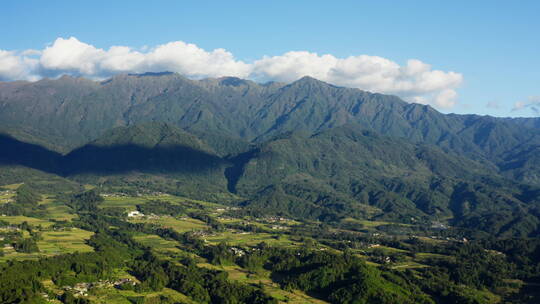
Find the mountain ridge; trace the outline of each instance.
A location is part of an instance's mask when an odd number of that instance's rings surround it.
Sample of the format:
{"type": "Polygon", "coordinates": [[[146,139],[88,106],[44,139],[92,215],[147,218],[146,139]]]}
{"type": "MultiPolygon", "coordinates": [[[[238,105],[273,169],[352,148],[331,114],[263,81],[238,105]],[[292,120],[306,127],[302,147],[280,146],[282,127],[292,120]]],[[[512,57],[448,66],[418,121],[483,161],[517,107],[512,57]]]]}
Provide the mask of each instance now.
{"type": "Polygon", "coordinates": [[[203,137],[213,133],[244,142],[263,142],[288,131],[314,133],[352,123],[388,136],[403,138],[412,142],[426,142],[499,168],[507,177],[534,184],[540,184],[539,166],[532,165],[534,174],[523,174],[517,158],[527,152],[521,146],[540,146],[540,119],[529,118],[513,119],[474,115],[442,114],[429,106],[407,103],[397,97],[335,86],[307,76],[289,84],[274,83],[262,84],[233,77],[197,80],[192,80],[175,73],[151,73],[139,75],[122,74],[101,82],[93,81],[82,78],[64,77],[55,80],[45,79],[35,82],[0,83],[0,130],[15,137],[40,144],[64,153],[97,138],[109,129],[149,122],[162,122],[171,124],[203,137]]]}

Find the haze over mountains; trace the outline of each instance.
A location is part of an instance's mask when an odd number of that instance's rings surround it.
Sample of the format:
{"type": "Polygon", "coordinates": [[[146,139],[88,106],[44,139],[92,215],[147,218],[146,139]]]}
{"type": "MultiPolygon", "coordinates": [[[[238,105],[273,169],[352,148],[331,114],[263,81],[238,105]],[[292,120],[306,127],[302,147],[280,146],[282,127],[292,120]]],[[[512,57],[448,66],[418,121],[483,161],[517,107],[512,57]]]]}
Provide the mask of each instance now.
{"type": "Polygon", "coordinates": [[[428,106],[406,103],[397,97],[334,86],[307,76],[290,84],[278,83],[261,84],[233,77],[193,80],[171,73],[150,73],[139,75],[119,75],[102,82],[66,76],[55,80],[46,79],[35,82],[0,82],[0,129],[3,133],[0,160],[6,167],[23,166],[80,181],[99,180],[105,183],[144,183],[164,190],[188,195],[240,202],[253,212],[265,211],[325,220],[335,220],[349,216],[361,218],[383,218],[408,222],[422,220],[450,220],[452,224],[464,227],[474,227],[496,234],[519,235],[537,235],[540,230],[540,118],[497,118],[488,116],[443,114],[428,106]]]}

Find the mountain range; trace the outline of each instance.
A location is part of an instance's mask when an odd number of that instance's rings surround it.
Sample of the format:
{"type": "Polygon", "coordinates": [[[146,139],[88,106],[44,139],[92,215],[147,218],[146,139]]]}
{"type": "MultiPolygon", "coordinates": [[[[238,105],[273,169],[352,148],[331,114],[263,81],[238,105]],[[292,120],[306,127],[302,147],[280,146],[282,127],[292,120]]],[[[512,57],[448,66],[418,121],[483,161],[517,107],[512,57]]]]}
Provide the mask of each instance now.
{"type": "MultiPolygon", "coordinates": [[[[34,82],[0,82],[0,163],[6,172],[27,168],[73,181],[119,187],[136,185],[184,195],[241,204],[252,213],[270,213],[329,221],[338,221],[348,218],[382,219],[410,223],[432,221],[446,221],[455,226],[478,229],[497,235],[531,236],[540,234],[540,118],[497,118],[488,116],[443,114],[428,106],[408,103],[397,97],[335,86],[307,76],[290,84],[272,82],[263,84],[232,77],[192,80],[175,73],[148,73],[133,75],[119,75],[103,82],[66,76],[34,82]]],[[[16,174],[2,174],[0,178],[16,180],[16,174]]]]}

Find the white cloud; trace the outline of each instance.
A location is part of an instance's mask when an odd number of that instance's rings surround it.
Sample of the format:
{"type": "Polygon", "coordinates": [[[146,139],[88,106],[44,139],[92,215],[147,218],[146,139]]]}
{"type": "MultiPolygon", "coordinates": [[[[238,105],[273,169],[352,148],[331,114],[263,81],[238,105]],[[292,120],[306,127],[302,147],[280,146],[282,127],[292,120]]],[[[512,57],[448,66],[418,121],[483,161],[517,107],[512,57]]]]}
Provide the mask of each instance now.
{"type": "Polygon", "coordinates": [[[449,108],[453,107],[456,103],[457,92],[455,90],[449,89],[445,89],[440,92],[440,93],[436,94],[434,101],[434,104],[439,107],[444,108],[449,108]]]}
{"type": "Polygon", "coordinates": [[[209,77],[230,76],[245,77],[249,76],[250,66],[242,61],[237,61],[231,53],[223,49],[216,49],[210,52],[204,50],[198,47],[194,44],[189,44],[181,41],[177,41],[157,46],[145,55],[145,66],[148,70],[159,71],[165,71],[163,70],[178,72],[188,76],[197,77],[209,77]]]}
{"type": "Polygon", "coordinates": [[[47,71],[58,73],[70,73],[90,77],[107,77],[115,73],[124,72],[173,71],[191,77],[210,77],[229,76],[248,77],[250,68],[248,64],[235,60],[232,54],[223,49],[217,49],[210,52],[204,50],[193,44],[189,44],[179,41],[160,45],[145,52],[139,52],[125,46],[114,46],[106,50],[96,48],[91,45],[81,42],[72,36],[68,39],[59,38],[50,46],[45,49],[40,59],[41,67],[47,71]]]}
{"type": "Polygon", "coordinates": [[[67,39],[59,38],[50,46],[44,49],[40,59],[40,64],[44,69],[62,73],[63,72],[73,72],[82,75],[95,76],[99,71],[99,62],[105,57],[106,53],[104,50],[95,48],[94,46],[81,42],[72,36],[71,38],[67,39]]]}
{"type": "Polygon", "coordinates": [[[429,103],[441,108],[449,108],[455,105],[457,96],[456,88],[462,83],[463,79],[461,74],[453,72],[445,72],[437,70],[432,70],[431,66],[415,59],[409,60],[406,66],[402,66],[388,59],[376,56],[360,55],[341,59],[330,55],[319,55],[308,52],[289,52],[281,56],[266,57],[254,62],[253,67],[252,77],[263,80],[293,81],[303,76],[308,75],[318,79],[339,85],[358,88],[370,91],[398,95],[412,102],[429,103]]]}
{"type": "Polygon", "coordinates": [[[540,115],[540,96],[531,96],[526,100],[528,101],[519,101],[515,103],[513,109],[512,107],[512,111],[516,111],[520,110],[529,109],[535,113],[536,115],[540,115]]]}
{"type": "Polygon", "coordinates": [[[261,59],[254,62],[252,66],[252,76],[261,81],[273,80],[287,82],[293,81],[307,75],[322,80],[327,80],[329,71],[336,65],[337,60],[334,56],[330,55],[319,56],[316,54],[303,51],[286,52],[284,55],[271,57],[266,56],[261,59]]]}
{"type": "Polygon", "coordinates": [[[37,78],[33,73],[33,71],[37,65],[37,60],[31,57],[27,56],[23,54],[19,54],[15,52],[0,50],[0,81],[13,80],[36,80],[37,78]]]}
{"type": "Polygon", "coordinates": [[[146,46],[136,49],[125,46],[112,46],[108,50],[97,48],[72,37],[67,39],[59,38],[43,50],[27,50],[19,53],[0,50],[0,79],[7,80],[22,79],[35,80],[46,76],[51,77],[67,74],[98,79],[102,79],[118,73],[135,73],[168,71],[177,72],[191,78],[234,76],[262,81],[279,81],[290,82],[307,75],[333,84],[377,92],[397,95],[409,101],[433,105],[440,108],[449,108],[455,105],[457,97],[456,90],[464,80],[460,73],[435,70],[428,64],[416,59],[409,60],[404,66],[383,57],[363,55],[338,58],[329,54],[321,55],[305,51],[293,51],[277,56],[266,56],[251,63],[246,63],[236,59],[233,54],[223,49],[208,51],[193,44],[177,41],[151,47],[146,46]]]}

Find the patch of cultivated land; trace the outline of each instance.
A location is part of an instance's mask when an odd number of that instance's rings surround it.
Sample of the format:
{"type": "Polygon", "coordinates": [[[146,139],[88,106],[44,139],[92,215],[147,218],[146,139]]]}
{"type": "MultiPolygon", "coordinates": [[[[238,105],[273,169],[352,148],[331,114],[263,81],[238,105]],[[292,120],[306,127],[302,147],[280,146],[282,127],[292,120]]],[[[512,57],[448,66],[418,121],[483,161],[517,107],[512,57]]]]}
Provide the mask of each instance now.
{"type": "MultiPolygon", "coordinates": [[[[29,253],[25,253],[17,252],[11,248],[8,249],[4,248],[4,256],[0,257],[0,261],[3,262],[9,260],[21,260],[36,259],[40,257],[51,256],[79,252],[88,252],[93,251],[93,248],[87,245],[86,242],[93,234],[92,232],[76,228],[72,228],[71,230],[57,231],[41,231],[41,240],[37,242],[39,252],[29,253]]],[[[26,232],[24,237],[28,237],[26,232]]]]}
{"type": "Polygon", "coordinates": [[[48,255],[53,255],[77,252],[88,252],[93,251],[92,247],[87,245],[86,242],[93,234],[92,232],[76,228],[72,228],[71,230],[59,231],[44,231],[42,234],[42,240],[37,243],[41,254],[48,255]]]}
{"type": "Polygon", "coordinates": [[[209,228],[205,223],[199,220],[191,218],[184,217],[178,218],[167,216],[161,216],[154,218],[146,218],[148,217],[134,218],[128,220],[133,223],[143,223],[156,224],[160,225],[165,228],[171,228],[180,233],[189,231],[204,230],[209,228]]]}
{"type": "MultiPolygon", "coordinates": [[[[195,304],[197,303],[192,300],[183,294],[171,289],[165,288],[158,292],[137,292],[129,290],[121,290],[111,286],[109,287],[103,287],[90,289],[86,298],[92,301],[90,303],[109,304],[130,304],[135,303],[128,299],[136,300],[134,298],[145,298],[139,302],[136,303],[160,303],[160,296],[166,297],[176,303],[195,304]]],[[[58,295],[60,295],[64,292],[61,287],[55,285],[51,280],[41,282],[48,290],[52,291],[58,295]]],[[[119,278],[129,278],[138,283],[138,280],[124,271],[120,270],[115,274],[119,278]]],[[[60,301],[54,300],[50,300],[49,303],[61,303],[60,301]]]]}
{"type": "Polygon", "coordinates": [[[166,297],[176,303],[197,304],[192,300],[183,294],[169,288],[165,288],[158,292],[150,292],[138,293],[134,291],[116,289],[116,288],[111,287],[109,288],[103,288],[92,290],[89,294],[88,298],[92,303],[109,304],[130,304],[134,303],[128,299],[131,298],[144,298],[144,301],[138,302],[134,302],[137,303],[160,303],[160,296],[166,297]]]}
{"type": "Polygon", "coordinates": [[[175,203],[183,206],[185,202],[197,204],[207,208],[215,209],[224,208],[224,206],[219,204],[208,202],[190,199],[171,195],[164,194],[162,195],[154,195],[132,196],[123,196],[109,195],[104,197],[104,202],[100,203],[100,208],[114,207],[118,207],[126,209],[126,211],[132,211],[136,210],[136,205],[145,203],[152,200],[158,200],[167,201],[171,203],[175,203]]]}
{"type": "Polygon", "coordinates": [[[2,185],[1,188],[12,190],[16,190],[17,189],[22,185],[24,184],[20,183],[18,184],[2,185]]]}
{"type": "Polygon", "coordinates": [[[262,284],[266,292],[275,298],[281,303],[293,303],[297,304],[306,303],[323,304],[327,302],[314,298],[299,290],[287,291],[281,289],[278,283],[273,282],[270,278],[270,272],[265,270],[255,273],[250,272],[236,265],[217,266],[207,263],[201,263],[197,266],[220,270],[227,272],[229,279],[248,284],[262,284]]]}
{"type": "Polygon", "coordinates": [[[45,217],[49,220],[64,221],[71,221],[77,217],[77,215],[73,214],[71,209],[63,203],[52,199],[48,198],[39,203],[40,205],[44,205],[46,209],[47,213],[45,217]]]}
{"type": "Polygon", "coordinates": [[[54,224],[54,223],[49,221],[45,219],[40,219],[32,217],[20,216],[2,216],[0,219],[11,224],[17,225],[26,222],[31,225],[36,226],[48,227],[54,224]]]}
{"type": "Polygon", "coordinates": [[[134,235],[134,240],[140,243],[145,246],[151,247],[153,251],[159,255],[167,256],[176,255],[184,253],[184,251],[180,250],[177,246],[179,245],[178,242],[171,240],[167,240],[155,235],[144,234],[140,234],[134,235]]]}
{"type": "Polygon", "coordinates": [[[216,244],[224,242],[230,245],[234,245],[251,246],[264,242],[270,245],[275,246],[282,246],[287,247],[296,245],[287,235],[280,235],[265,233],[242,232],[238,231],[225,231],[227,232],[218,233],[205,237],[206,241],[211,244],[216,244]]]}

